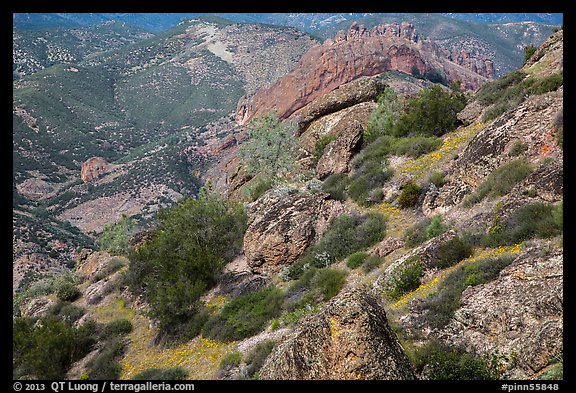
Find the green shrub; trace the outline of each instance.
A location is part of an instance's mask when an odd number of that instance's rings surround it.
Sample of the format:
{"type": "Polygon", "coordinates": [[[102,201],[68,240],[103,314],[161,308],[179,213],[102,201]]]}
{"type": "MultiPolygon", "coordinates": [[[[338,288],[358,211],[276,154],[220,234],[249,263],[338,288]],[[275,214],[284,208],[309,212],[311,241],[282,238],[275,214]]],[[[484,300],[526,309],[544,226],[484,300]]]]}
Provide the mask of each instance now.
{"type": "Polygon", "coordinates": [[[121,218],[116,223],[105,225],[104,229],[99,238],[100,250],[109,252],[114,255],[127,255],[129,247],[129,239],[136,231],[136,223],[133,218],[129,218],[126,214],[122,214],[121,218]]]}
{"type": "Polygon", "coordinates": [[[436,340],[432,340],[426,345],[416,351],[416,368],[421,373],[426,365],[426,377],[433,380],[496,380],[501,378],[501,361],[497,356],[491,357],[487,356],[483,357],[478,356],[456,347],[450,347],[436,340]]]}
{"type": "Polygon", "coordinates": [[[250,202],[254,202],[274,185],[273,179],[269,177],[260,177],[250,183],[249,184],[249,188],[245,190],[245,194],[248,198],[250,202]]]}
{"type": "Polygon", "coordinates": [[[370,254],[368,254],[364,252],[357,252],[352,254],[348,257],[346,265],[351,269],[354,269],[358,267],[363,264],[369,255],[370,254]]]}
{"type": "Polygon", "coordinates": [[[80,319],[85,313],[85,309],[69,302],[60,302],[50,311],[62,321],[66,323],[72,324],[80,319]]]}
{"type": "Polygon", "coordinates": [[[519,84],[527,76],[524,72],[517,70],[505,75],[499,79],[487,83],[482,86],[477,96],[477,100],[484,106],[489,106],[499,101],[509,87],[519,84]]]}
{"type": "Polygon", "coordinates": [[[383,135],[390,134],[395,127],[399,117],[402,112],[402,107],[401,103],[393,89],[387,89],[377,97],[378,106],[372,113],[370,117],[366,128],[364,132],[364,139],[366,143],[370,143],[383,135]]]}
{"type": "Polygon", "coordinates": [[[59,300],[63,301],[72,302],[80,297],[81,293],[77,286],[70,282],[62,281],[57,287],[55,292],[59,300]]]}
{"type": "Polygon", "coordinates": [[[236,367],[240,365],[243,356],[241,352],[235,351],[234,352],[228,353],[221,361],[220,365],[220,369],[223,369],[229,366],[236,366],[236,367]]]}
{"type": "Polygon", "coordinates": [[[264,328],[267,321],[279,315],[283,301],[283,295],[281,290],[272,286],[248,294],[237,297],[223,307],[220,314],[213,316],[207,321],[202,330],[204,336],[222,341],[229,341],[240,340],[244,338],[249,337],[259,332],[264,328]]]}
{"type": "Polygon", "coordinates": [[[184,368],[178,367],[172,367],[174,368],[163,369],[155,368],[151,368],[141,372],[132,378],[132,380],[182,380],[186,379],[188,372],[184,368]]]}
{"type": "Polygon", "coordinates": [[[436,136],[440,136],[455,129],[458,123],[457,113],[461,111],[465,106],[466,100],[463,94],[454,92],[444,91],[439,85],[434,85],[429,88],[421,90],[415,98],[410,99],[407,109],[399,118],[392,132],[392,136],[408,136],[411,132],[419,135],[436,136]]]}
{"type": "Polygon", "coordinates": [[[420,286],[420,280],[424,274],[423,266],[418,256],[415,256],[408,259],[393,271],[389,279],[387,280],[386,293],[391,299],[398,299],[404,294],[412,291],[416,289],[420,286]]]}
{"type": "Polygon", "coordinates": [[[413,158],[417,158],[425,154],[429,153],[438,149],[443,143],[441,138],[434,136],[414,136],[412,137],[406,137],[396,138],[391,145],[391,153],[397,155],[405,155],[413,158]]]}
{"type": "Polygon", "coordinates": [[[121,370],[122,368],[117,358],[121,356],[124,350],[124,343],[116,338],[112,338],[105,341],[103,348],[99,351],[97,355],[88,362],[87,367],[89,371],[88,375],[90,380],[116,380],[120,378],[121,370]]]}
{"type": "Polygon", "coordinates": [[[431,239],[444,233],[448,230],[448,226],[442,223],[442,216],[436,214],[430,221],[428,225],[425,230],[426,240],[431,239]]]}
{"type": "Polygon", "coordinates": [[[427,229],[431,222],[431,219],[425,218],[416,223],[409,227],[404,231],[403,238],[407,247],[412,248],[417,246],[428,240],[427,233],[427,229]]]}
{"type": "Polygon", "coordinates": [[[313,291],[321,295],[323,301],[328,300],[338,294],[346,282],[347,273],[345,271],[337,269],[319,269],[317,272],[313,280],[313,291]]]}
{"type": "Polygon", "coordinates": [[[265,361],[268,356],[272,351],[275,345],[275,342],[271,340],[267,340],[260,343],[249,352],[246,359],[247,369],[247,376],[250,378],[257,378],[257,374],[263,365],[265,361]]]}
{"type": "Polygon", "coordinates": [[[404,186],[399,196],[398,197],[398,201],[401,208],[406,208],[413,207],[418,201],[420,194],[420,188],[415,183],[411,181],[404,186]]]}
{"type": "Polygon", "coordinates": [[[562,234],[563,228],[563,210],[562,203],[556,206],[538,202],[522,206],[513,211],[509,218],[504,221],[500,230],[490,233],[484,238],[483,243],[485,246],[494,247],[504,245],[513,245],[532,238],[548,238],[562,234]]]}
{"type": "Polygon", "coordinates": [[[531,45],[528,45],[524,47],[524,63],[522,64],[526,64],[529,59],[533,56],[537,49],[535,46],[531,45]]]}
{"type": "Polygon", "coordinates": [[[348,196],[361,206],[370,206],[380,201],[381,199],[376,198],[373,192],[382,187],[387,180],[392,176],[392,171],[380,161],[364,161],[359,169],[355,170],[350,177],[347,189],[348,196]]]}
{"type": "Polygon", "coordinates": [[[364,250],[382,240],[385,236],[386,224],[384,215],[374,212],[369,212],[362,215],[341,215],[332,219],[327,230],[317,244],[313,245],[307,249],[299,259],[289,267],[289,272],[292,279],[298,278],[304,271],[303,267],[306,265],[322,268],[351,254],[358,251],[364,250]]]}
{"type": "Polygon", "coordinates": [[[521,141],[516,141],[510,150],[509,154],[514,157],[516,157],[520,155],[525,152],[528,148],[528,147],[525,143],[521,141]]]}
{"type": "Polygon", "coordinates": [[[502,165],[487,176],[483,182],[479,185],[475,191],[464,200],[464,206],[469,207],[487,197],[495,198],[506,194],[518,183],[527,177],[532,171],[532,165],[525,159],[520,159],[514,160],[502,165]]]}
{"type": "Polygon", "coordinates": [[[362,266],[362,271],[366,274],[378,267],[381,266],[384,261],[384,258],[377,255],[370,255],[365,261],[362,266]]]}
{"type": "Polygon", "coordinates": [[[428,180],[438,188],[442,187],[446,182],[443,172],[438,170],[434,170],[430,175],[428,180]]]}
{"type": "Polygon", "coordinates": [[[544,78],[526,77],[526,73],[519,71],[514,71],[498,80],[485,84],[479,92],[477,98],[480,103],[485,106],[491,106],[486,111],[482,120],[487,121],[495,118],[507,110],[520,104],[530,95],[538,95],[557,90],[563,83],[563,74],[559,73],[548,76],[544,78]]]}
{"type": "Polygon", "coordinates": [[[538,95],[547,93],[552,91],[556,91],[559,87],[563,85],[563,73],[556,73],[541,79],[536,79],[532,85],[529,90],[530,94],[538,95]]]}
{"type": "Polygon", "coordinates": [[[452,266],[462,260],[466,258],[470,257],[473,251],[471,245],[458,237],[456,237],[449,240],[443,244],[438,248],[436,265],[437,263],[437,267],[444,268],[452,266]]]}
{"type": "Polygon", "coordinates": [[[450,273],[439,285],[436,293],[428,297],[424,301],[423,308],[428,310],[427,319],[431,326],[437,328],[442,328],[449,322],[453,315],[454,311],[460,307],[460,300],[461,294],[468,285],[479,285],[493,280],[497,278],[501,270],[510,264],[515,258],[506,255],[501,257],[483,259],[460,266],[450,273]]]}
{"type": "Polygon", "coordinates": [[[48,317],[43,319],[38,323],[34,320],[26,318],[13,318],[13,379],[19,379],[25,377],[35,379],[65,379],[66,373],[70,366],[76,361],[84,357],[92,348],[95,342],[95,324],[87,323],[77,328],[72,327],[69,323],[63,322],[54,317],[48,317]]]}
{"type": "Polygon", "coordinates": [[[324,268],[320,269],[312,267],[305,270],[299,279],[291,285],[289,293],[302,292],[306,293],[295,303],[287,306],[290,308],[296,308],[315,305],[323,301],[326,301],[338,294],[346,282],[347,273],[344,270],[324,268]]]}
{"type": "Polygon", "coordinates": [[[103,336],[105,337],[125,335],[131,332],[133,328],[132,324],[129,320],[125,319],[118,319],[106,324],[103,330],[103,336]]]}
{"type": "Polygon", "coordinates": [[[250,136],[249,140],[241,145],[239,152],[241,161],[251,174],[262,174],[267,177],[275,178],[277,177],[281,178],[286,176],[294,167],[299,148],[298,139],[293,137],[295,125],[293,122],[283,122],[278,118],[276,114],[272,112],[259,117],[255,117],[247,126],[250,136]]]}
{"type": "Polygon", "coordinates": [[[152,237],[130,256],[131,263],[124,280],[133,292],[143,295],[150,304],[151,316],[159,320],[161,331],[173,330],[176,326],[187,323],[198,309],[200,296],[215,283],[215,277],[226,263],[232,260],[241,249],[247,219],[242,205],[224,200],[220,195],[203,193],[197,200],[192,198],[182,199],[176,207],[160,211],[157,216],[160,225],[152,231],[152,237]]]}
{"type": "Polygon", "coordinates": [[[348,184],[348,174],[333,174],[326,178],[323,183],[322,187],[324,192],[328,193],[332,199],[342,201],[346,199],[345,191],[348,184]]]}

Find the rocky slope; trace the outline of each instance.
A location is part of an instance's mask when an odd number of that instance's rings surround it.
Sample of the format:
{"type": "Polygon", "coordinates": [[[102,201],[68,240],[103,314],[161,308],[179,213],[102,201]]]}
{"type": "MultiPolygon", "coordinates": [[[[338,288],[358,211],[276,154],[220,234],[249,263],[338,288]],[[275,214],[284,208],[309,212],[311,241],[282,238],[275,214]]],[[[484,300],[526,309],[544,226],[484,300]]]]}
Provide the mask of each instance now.
{"type": "Polygon", "coordinates": [[[277,345],[260,370],[260,379],[290,379],[294,380],[327,379],[354,380],[362,379],[397,380],[411,380],[415,378],[411,365],[400,344],[388,325],[384,309],[375,298],[361,291],[345,291],[323,306],[322,310],[302,322],[294,332],[277,345]]]}
{"type": "Polygon", "coordinates": [[[251,118],[276,110],[280,119],[285,119],[311,102],[341,85],[362,76],[373,76],[391,70],[397,70],[409,74],[434,75],[449,82],[460,80],[464,88],[471,89],[476,88],[493,76],[492,62],[488,59],[473,59],[467,52],[452,56],[426,38],[421,37],[412,24],[407,23],[380,25],[369,30],[355,23],[346,31],[339,31],[334,38],[312,48],[303,56],[298,66],[291,72],[270,86],[259,91],[252,97],[246,98],[239,103],[235,120],[241,124],[246,124],[251,118]]]}
{"type": "MultiPolygon", "coordinates": [[[[298,159],[305,171],[295,174],[288,184],[276,184],[246,205],[248,223],[241,254],[224,268],[214,287],[200,298],[208,319],[247,305],[245,295],[257,295],[262,288],[275,289],[282,296],[278,312],[254,335],[237,341],[213,340],[204,331],[194,338],[164,346],[155,320],[150,319],[146,302],[123,287],[121,272],[128,260],[117,260],[105,253],[84,251],[74,255],[80,297],[71,303],[85,311],[76,326],[92,319],[104,324],[120,319],[129,320],[133,329],[125,338],[126,346],[118,358],[121,378],[128,379],[149,368],[169,369],[177,365],[188,371],[187,378],[336,379],[435,379],[448,351],[436,355],[436,363],[423,356],[436,341],[467,353],[446,366],[449,371],[464,365],[476,367],[485,359],[493,359],[496,365],[489,376],[507,379],[534,379],[546,377],[552,368],[563,367],[563,243],[562,226],[563,180],[563,151],[560,133],[563,127],[563,30],[550,37],[512,80],[494,81],[470,95],[457,128],[439,137],[439,146],[417,157],[396,153],[376,158],[376,166],[389,174],[375,203],[360,206],[350,197],[335,198],[324,189],[331,175],[350,176],[358,170],[357,159],[367,148],[364,137],[379,94],[389,88],[407,97],[427,87],[429,82],[390,73],[377,77],[356,78],[318,97],[297,111],[295,136],[302,148],[298,159]],[[366,259],[362,268],[351,266],[349,255],[332,260],[321,255],[302,261],[307,251],[322,243],[335,218],[352,218],[371,213],[386,224],[384,238],[365,248],[366,259]],[[390,291],[416,262],[420,266],[414,283],[396,297],[390,291]],[[496,178],[511,188],[471,200],[496,178]],[[501,171],[517,161],[527,170],[521,178],[508,180],[501,171]],[[402,206],[401,195],[411,182],[420,188],[412,206],[402,206]],[[255,362],[252,351],[269,342],[269,352],[259,352],[262,362],[256,375],[247,371],[255,362]],[[303,276],[297,279],[286,273],[292,265],[322,261],[316,270],[303,264],[303,276]],[[324,285],[339,292],[328,299],[314,291],[324,285]],[[470,247],[447,264],[446,258],[465,243],[470,247]],[[317,142],[329,135],[329,142],[318,152],[317,142]],[[519,241],[513,229],[528,228],[519,241]],[[414,245],[415,232],[425,233],[420,242],[414,245]],[[509,98],[505,106],[496,96],[509,98]],[[526,226],[540,219],[538,228],[526,226]],[[549,233],[538,231],[547,225],[549,233]],[[476,363],[464,363],[472,357],[476,363]],[[505,110],[493,111],[499,105],[505,110]]],[[[246,173],[237,155],[238,145],[249,142],[244,131],[238,127],[221,141],[213,129],[214,144],[199,151],[218,160],[204,175],[213,181],[213,188],[236,200],[246,200],[244,189],[259,179],[246,173]]],[[[40,316],[59,303],[54,293],[30,298],[20,296],[16,314],[40,316]]],[[[91,361],[106,352],[102,342],[69,370],[68,378],[90,377],[91,361]]],[[[103,186],[126,167],[119,166],[108,172],[88,171],[99,176],[73,187],[103,186]]],[[[51,184],[28,182],[18,188],[33,196],[51,184]]],[[[348,243],[355,233],[351,230],[331,239],[333,247],[348,243]]],[[[269,305],[248,303],[248,317],[269,305]]],[[[242,315],[235,313],[233,323],[242,328],[242,315]]],[[[143,163],[158,158],[144,154],[143,163]]],[[[146,240],[145,234],[133,244],[146,240]]]]}

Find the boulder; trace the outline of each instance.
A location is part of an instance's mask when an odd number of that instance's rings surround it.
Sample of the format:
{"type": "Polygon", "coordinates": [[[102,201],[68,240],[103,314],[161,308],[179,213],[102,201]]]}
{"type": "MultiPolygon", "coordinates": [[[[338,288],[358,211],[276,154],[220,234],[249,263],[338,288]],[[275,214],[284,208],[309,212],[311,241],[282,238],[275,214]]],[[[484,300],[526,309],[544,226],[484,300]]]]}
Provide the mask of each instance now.
{"type": "Polygon", "coordinates": [[[442,338],[454,345],[460,345],[471,351],[481,354],[488,354],[496,350],[501,354],[514,357],[516,361],[511,372],[514,379],[529,379],[545,367],[555,357],[562,353],[563,347],[563,255],[561,250],[554,251],[547,255],[548,246],[542,241],[536,241],[510,265],[504,269],[496,280],[480,285],[468,287],[461,295],[461,306],[455,313],[452,321],[440,334],[442,338]]]}
{"type": "Polygon", "coordinates": [[[244,238],[244,253],[248,265],[254,273],[277,273],[282,267],[292,264],[316,238],[315,225],[327,197],[325,193],[309,194],[287,186],[283,186],[269,190],[250,206],[248,212],[248,226],[244,238]]]}
{"type": "Polygon", "coordinates": [[[364,379],[393,380],[414,380],[415,376],[413,369],[395,334],[389,327],[384,309],[377,299],[364,291],[348,289],[331,300],[317,313],[312,314],[301,321],[294,331],[276,345],[260,370],[260,379],[296,379],[300,380],[335,379],[349,380],[364,379]]]}
{"type": "Polygon", "coordinates": [[[301,135],[313,121],[321,117],[364,102],[373,101],[385,90],[385,84],[376,78],[362,77],[341,85],[334,90],[320,96],[312,101],[295,115],[295,119],[298,125],[296,136],[301,135]]]}
{"type": "Polygon", "coordinates": [[[33,299],[25,303],[20,306],[20,312],[23,317],[36,318],[40,318],[48,315],[52,308],[52,307],[56,305],[56,301],[47,296],[41,296],[33,299]]]}
{"type": "Polygon", "coordinates": [[[86,161],[82,164],[81,173],[81,179],[85,182],[91,182],[102,175],[110,171],[113,166],[107,162],[104,158],[98,157],[92,157],[86,161]]]}

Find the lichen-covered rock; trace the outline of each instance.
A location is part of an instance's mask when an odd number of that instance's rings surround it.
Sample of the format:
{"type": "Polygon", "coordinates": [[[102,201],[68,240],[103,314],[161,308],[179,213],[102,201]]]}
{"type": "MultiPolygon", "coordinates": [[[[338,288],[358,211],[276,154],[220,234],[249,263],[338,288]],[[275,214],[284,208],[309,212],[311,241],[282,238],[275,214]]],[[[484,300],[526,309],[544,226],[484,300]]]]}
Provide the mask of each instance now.
{"type": "Polygon", "coordinates": [[[47,296],[39,296],[41,297],[34,298],[24,304],[20,305],[20,312],[22,317],[36,318],[40,318],[46,316],[51,311],[52,307],[56,305],[56,301],[47,296]]]}
{"type": "Polygon", "coordinates": [[[328,144],[325,148],[323,153],[317,164],[316,171],[318,179],[323,179],[332,174],[339,173],[345,173],[349,171],[349,163],[354,154],[358,151],[361,144],[364,129],[359,122],[355,121],[343,128],[344,132],[336,136],[336,139],[328,144]]]}
{"type": "Polygon", "coordinates": [[[371,254],[376,255],[383,257],[389,255],[394,251],[404,246],[405,242],[401,239],[393,237],[387,237],[369,251],[371,254]]]}
{"type": "MultiPolygon", "coordinates": [[[[563,153],[556,140],[554,125],[555,116],[563,109],[563,87],[560,87],[557,91],[530,97],[524,102],[513,109],[505,113],[489,124],[474,137],[454,162],[449,171],[448,177],[449,181],[437,191],[432,190],[425,198],[423,210],[426,216],[445,213],[458,204],[479,185],[491,173],[499,167],[515,159],[524,158],[531,162],[536,162],[545,158],[562,161],[563,153]],[[519,156],[510,153],[517,143],[523,144],[526,148],[519,156]]],[[[556,180],[548,179],[553,182],[546,187],[558,190],[560,178],[556,175],[556,180]]]]}
{"type": "Polygon", "coordinates": [[[277,344],[260,370],[260,379],[340,379],[344,380],[367,379],[392,380],[414,380],[415,376],[413,369],[395,334],[389,327],[384,309],[373,296],[361,290],[345,290],[326,304],[319,313],[314,313],[300,322],[294,332],[277,344]]]}
{"type": "Polygon", "coordinates": [[[321,117],[361,103],[375,100],[377,96],[384,91],[385,87],[383,82],[375,78],[366,77],[362,77],[344,84],[334,90],[318,97],[312,101],[295,115],[298,126],[296,136],[301,135],[313,121],[321,117]]]}
{"type": "Polygon", "coordinates": [[[510,265],[502,271],[496,280],[480,285],[468,287],[461,295],[461,306],[455,313],[452,321],[440,334],[443,339],[455,345],[463,346],[469,350],[481,354],[489,354],[493,351],[515,358],[516,362],[511,373],[513,378],[528,379],[545,367],[551,360],[562,352],[563,346],[563,255],[561,250],[555,251],[548,255],[546,250],[549,246],[543,241],[538,241],[532,245],[510,265]]]}
{"type": "Polygon", "coordinates": [[[282,267],[292,264],[316,238],[315,225],[327,195],[323,193],[315,194],[308,194],[291,187],[279,187],[268,191],[257,200],[248,210],[248,226],[244,238],[244,253],[248,265],[254,273],[277,273],[282,267]]]}

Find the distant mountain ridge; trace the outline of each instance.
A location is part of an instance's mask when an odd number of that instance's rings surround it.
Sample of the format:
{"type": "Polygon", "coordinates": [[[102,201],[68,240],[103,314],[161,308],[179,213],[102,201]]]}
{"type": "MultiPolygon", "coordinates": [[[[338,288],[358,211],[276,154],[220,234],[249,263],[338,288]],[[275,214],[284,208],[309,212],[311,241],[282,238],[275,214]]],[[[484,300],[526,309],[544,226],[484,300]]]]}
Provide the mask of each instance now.
{"type": "MultiPolygon", "coordinates": [[[[201,13],[164,13],[160,14],[144,13],[66,13],[38,14],[22,13],[13,15],[14,27],[22,29],[30,29],[56,27],[72,27],[87,26],[101,23],[108,20],[117,20],[130,23],[153,32],[162,31],[174,26],[180,21],[202,15],[201,13]]],[[[310,32],[344,21],[348,21],[372,15],[389,16],[402,16],[409,15],[409,13],[214,13],[205,15],[216,15],[236,22],[249,23],[265,23],[295,27],[310,32]]],[[[441,15],[457,20],[481,23],[500,23],[530,21],[541,23],[560,25],[563,23],[563,13],[441,13],[441,15]]]]}

